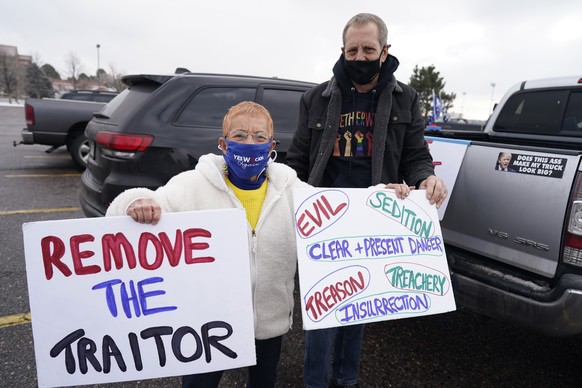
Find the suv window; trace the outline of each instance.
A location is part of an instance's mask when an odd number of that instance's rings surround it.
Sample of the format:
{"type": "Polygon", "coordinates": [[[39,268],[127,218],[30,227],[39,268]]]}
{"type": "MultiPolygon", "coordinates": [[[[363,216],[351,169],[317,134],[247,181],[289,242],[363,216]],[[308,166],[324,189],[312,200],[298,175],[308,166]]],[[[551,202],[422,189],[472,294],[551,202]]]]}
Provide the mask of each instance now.
{"type": "Polygon", "coordinates": [[[512,95],[504,106],[495,124],[494,130],[501,130],[509,132],[527,133],[534,134],[558,134],[562,125],[562,119],[565,107],[568,100],[568,90],[552,90],[548,91],[524,92],[512,95]]]}
{"type": "Polygon", "coordinates": [[[147,85],[138,85],[134,86],[130,89],[126,89],[119,94],[117,99],[112,100],[112,102],[107,104],[100,112],[103,116],[108,117],[114,122],[118,123],[133,115],[135,110],[148,98],[159,85],[145,84],[147,85]],[[131,95],[131,99],[127,97],[131,95]]]}
{"type": "Polygon", "coordinates": [[[283,132],[294,133],[298,124],[298,116],[300,99],[305,90],[263,89],[262,104],[270,113],[273,119],[275,131],[276,134],[283,132]]]}
{"type": "Polygon", "coordinates": [[[184,108],[175,122],[177,125],[210,127],[221,128],[224,116],[230,107],[240,102],[249,100],[255,101],[256,88],[225,88],[211,87],[203,89],[191,98],[184,108]]]}
{"type": "Polygon", "coordinates": [[[575,132],[574,135],[582,135],[582,92],[575,92],[571,93],[565,113],[564,118],[562,125],[562,131],[567,132],[575,132]]]}

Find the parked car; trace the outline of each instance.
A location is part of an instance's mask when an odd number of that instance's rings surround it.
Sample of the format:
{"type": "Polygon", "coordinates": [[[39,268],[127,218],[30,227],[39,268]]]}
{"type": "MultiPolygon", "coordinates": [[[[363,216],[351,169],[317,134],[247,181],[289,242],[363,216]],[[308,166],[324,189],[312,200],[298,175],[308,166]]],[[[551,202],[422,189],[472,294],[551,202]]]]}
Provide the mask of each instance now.
{"type": "Polygon", "coordinates": [[[131,75],[123,77],[122,82],[129,87],[95,115],[87,126],[85,134],[90,143],[90,153],[82,180],[80,199],[81,206],[86,216],[103,216],[110,202],[121,192],[131,187],[143,187],[154,189],[165,184],[171,177],[183,171],[194,168],[201,155],[213,152],[218,154],[217,141],[222,134],[222,119],[230,107],[244,100],[252,100],[265,106],[274,118],[277,161],[285,161],[286,152],[298,123],[299,102],[301,95],[316,84],[305,82],[274,78],[233,75],[191,73],[180,69],[180,74],[164,75],[131,75]]]}
{"type": "Polygon", "coordinates": [[[93,113],[99,111],[107,103],[120,94],[116,92],[81,90],[75,90],[64,94],[60,99],[46,99],[28,98],[25,102],[25,110],[24,108],[26,126],[21,133],[22,141],[13,145],[24,144],[39,144],[51,146],[46,152],[50,153],[62,146],[66,146],[73,160],[80,168],[84,170],[89,152],[89,146],[84,134],[86,125],[93,118],[93,113]]]}
{"type": "MultiPolygon", "coordinates": [[[[478,312],[548,336],[580,336],[582,330],[582,75],[522,81],[508,90],[487,122],[484,131],[450,130],[431,131],[426,134],[447,142],[469,141],[441,224],[455,296],[457,303],[478,312]]],[[[443,160],[440,168],[444,171],[452,165],[443,160]]]]}

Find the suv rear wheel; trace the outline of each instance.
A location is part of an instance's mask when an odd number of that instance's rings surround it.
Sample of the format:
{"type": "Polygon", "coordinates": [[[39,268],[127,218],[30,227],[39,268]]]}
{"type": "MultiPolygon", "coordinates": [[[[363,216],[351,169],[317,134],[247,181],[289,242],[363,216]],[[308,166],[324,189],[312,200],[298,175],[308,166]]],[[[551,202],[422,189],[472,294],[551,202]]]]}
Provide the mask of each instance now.
{"type": "Polygon", "coordinates": [[[68,150],[75,164],[82,169],[86,169],[87,160],[89,156],[90,150],[89,140],[85,137],[84,132],[78,132],[68,141],[67,146],[68,150]]]}

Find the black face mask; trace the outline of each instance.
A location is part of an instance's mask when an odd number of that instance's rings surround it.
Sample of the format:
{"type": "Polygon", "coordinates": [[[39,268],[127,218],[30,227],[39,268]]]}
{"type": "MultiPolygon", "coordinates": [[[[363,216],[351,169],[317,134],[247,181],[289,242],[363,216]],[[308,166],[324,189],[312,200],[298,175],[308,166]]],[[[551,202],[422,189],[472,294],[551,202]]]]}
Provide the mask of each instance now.
{"type": "Polygon", "coordinates": [[[365,85],[371,82],[375,76],[379,73],[381,65],[380,60],[381,55],[377,60],[371,61],[354,60],[350,61],[344,58],[344,67],[348,76],[351,80],[357,84],[361,85],[365,85]]]}

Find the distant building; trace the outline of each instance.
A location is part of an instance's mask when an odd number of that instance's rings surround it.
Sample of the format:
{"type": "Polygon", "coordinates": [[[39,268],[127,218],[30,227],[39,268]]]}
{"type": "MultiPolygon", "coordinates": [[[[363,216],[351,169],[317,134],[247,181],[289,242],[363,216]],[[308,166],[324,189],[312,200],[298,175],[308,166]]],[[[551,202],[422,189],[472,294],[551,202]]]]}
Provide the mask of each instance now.
{"type": "Polygon", "coordinates": [[[59,96],[65,93],[74,89],[73,84],[71,81],[67,80],[51,79],[52,85],[56,96],[59,96]]]}
{"type": "Polygon", "coordinates": [[[32,62],[32,56],[26,55],[20,55],[18,54],[18,50],[16,46],[2,45],[0,43],[0,53],[5,54],[11,56],[17,57],[19,61],[22,65],[27,66],[31,64],[32,62]]]}

